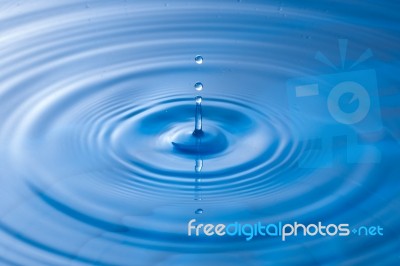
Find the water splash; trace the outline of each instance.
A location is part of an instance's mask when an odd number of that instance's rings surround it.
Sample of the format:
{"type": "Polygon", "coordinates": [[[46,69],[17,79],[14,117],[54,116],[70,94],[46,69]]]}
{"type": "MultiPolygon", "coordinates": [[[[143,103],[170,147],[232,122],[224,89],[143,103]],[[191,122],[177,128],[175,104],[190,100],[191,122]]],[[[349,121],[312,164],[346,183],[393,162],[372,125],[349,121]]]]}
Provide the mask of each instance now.
{"type": "MultiPolygon", "coordinates": [[[[196,96],[195,99],[196,108],[195,109],[195,125],[193,133],[193,136],[197,138],[196,143],[197,152],[195,162],[195,171],[196,175],[195,180],[195,200],[202,200],[200,188],[201,177],[199,176],[201,171],[203,167],[203,160],[200,154],[200,149],[202,146],[202,138],[204,135],[202,122],[203,118],[202,111],[202,102],[203,100],[201,96],[196,96]]],[[[202,82],[197,82],[194,87],[195,87],[196,91],[202,91],[203,87],[202,82]]],[[[195,62],[198,64],[203,64],[203,57],[199,55],[195,57],[195,62]]],[[[197,214],[202,214],[204,209],[199,209],[194,212],[197,214]]]]}
{"type": "Polygon", "coordinates": [[[195,99],[196,104],[195,115],[195,127],[193,133],[193,135],[200,137],[203,135],[202,124],[202,98],[201,96],[197,96],[195,99]]]}
{"type": "MultiPolygon", "coordinates": [[[[35,1],[35,5],[2,4],[8,11],[2,13],[0,96],[0,166],[3,191],[1,203],[1,243],[8,248],[0,251],[1,262],[8,265],[35,265],[125,265],[135,260],[141,265],[213,265],[217,263],[233,265],[263,264],[267,260],[274,265],[351,264],[398,265],[398,247],[399,201],[398,186],[399,131],[398,54],[399,33],[393,24],[398,8],[389,9],[367,1],[339,3],[328,13],[321,14],[320,2],[286,6],[287,17],[276,16],[276,8],[265,1],[248,4],[244,1],[240,5],[222,4],[217,10],[203,0],[191,5],[171,4],[167,9],[148,1],[105,1],[85,9],[80,1],[35,1]],[[336,58],[337,50],[329,52],[337,36],[355,36],[359,47],[371,46],[383,61],[377,71],[383,90],[393,91],[380,99],[385,127],[380,134],[359,139],[363,141],[373,138],[384,156],[380,165],[355,164],[320,170],[296,168],[299,160],[315,161],[304,152],[312,143],[298,139],[312,130],[325,131],[307,122],[307,118],[298,113],[288,113],[284,91],[287,78],[319,71],[310,55],[317,49],[327,54],[326,58],[336,58]],[[204,200],[201,204],[210,222],[301,220],[305,223],[321,220],[328,222],[342,221],[352,224],[383,224],[388,233],[380,239],[372,238],[300,238],[282,243],[273,238],[257,238],[247,244],[243,238],[225,238],[195,241],[187,236],[184,229],[200,202],[192,200],[195,177],[204,200]],[[204,96],[201,146],[194,135],[194,96],[187,91],[198,78],[198,65],[188,68],[187,59],[199,46],[215,63],[205,69],[207,84],[217,84],[204,96]],[[299,37],[299,29],[313,36],[313,42],[299,37]],[[195,164],[200,168],[200,158],[205,164],[201,173],[196,173],[195,164]]],[[[345,155],[339,144],[335,149],[339,161],[345,155]]],[[[367,51],[359,60],[367,59],[371,53],[367,51]]]]}

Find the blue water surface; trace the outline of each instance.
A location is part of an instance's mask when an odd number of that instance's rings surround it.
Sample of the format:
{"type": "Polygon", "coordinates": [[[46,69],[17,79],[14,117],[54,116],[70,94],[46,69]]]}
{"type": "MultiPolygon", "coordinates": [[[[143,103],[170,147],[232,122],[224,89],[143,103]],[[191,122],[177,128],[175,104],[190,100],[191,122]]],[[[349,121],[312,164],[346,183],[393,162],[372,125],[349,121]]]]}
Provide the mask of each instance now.
{"type": "Polygon", "coordinates": [[[0,0],[0,265],[7,265],[269,265],[400,265],[400,156],[400,4],[394,1],[156,1],[0,0]],[[203,223],[267,223],[288,222],[349,224],[351,229],[361,226],[380,226],[384,228],[384,236],[301,236],[284,241],[273,237],[256,237],[248,242],[242,237],[188,237],[187,224],[191,218],[203,223]],[[367,95],[357,96],[358,90],[348,92],[339,98],[336,111],[331,92],[337,84],[350,81],[358,84],[368,92],[369,109],[360,121],[348,123],[340,118],[365,107],[367,95]],[[194,129],[195,98],[202,95],[203,135],[199,142],[191,135],[194,129]],[[309,84],[318,86],[319,94],[305,98],[298,87],[309,84]],[[203,57],[202,65],[195,62],[197,54],[203,57]],[[196,82],[204,84],[201,91],[194,88],[196,82]]]}

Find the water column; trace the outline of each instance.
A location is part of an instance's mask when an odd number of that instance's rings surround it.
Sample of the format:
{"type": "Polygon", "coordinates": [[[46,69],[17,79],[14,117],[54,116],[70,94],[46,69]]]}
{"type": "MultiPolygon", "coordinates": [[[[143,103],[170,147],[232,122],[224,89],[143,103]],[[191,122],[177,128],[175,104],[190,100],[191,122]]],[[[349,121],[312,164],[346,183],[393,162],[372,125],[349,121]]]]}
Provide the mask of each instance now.
{"type": "MultiPolygon", "coordinates": [[[[202,127],[202,107],[201,105],[202,101],[202,97],[198,94],[195,98],[195,102],[196,106],[195,111],[195,124],[193,134],[196,138],[196,143],[197,151],[195,163],[195,175],[196,173],[195,182],[195,195],[194,199],[198,201],[202,200],[201,190],[200,186],[201,182],[201,178],[200,173],[202,169],[203,165],[203,161],[200,156],[200,151],[199,151],[201,143],[201,138],[203,134],[202,127]]],[[[201,82],[197,82],[194,86],[195,90],[199,92],[203,91],[203,85],[201,82]]],[[[195,62],[200,65],[203,63],[203,57],[199,55],[195,57],[195,62]]],[[[204,210],[200,208],[195,211],[196,214],[202,214],[204,210]]]]}

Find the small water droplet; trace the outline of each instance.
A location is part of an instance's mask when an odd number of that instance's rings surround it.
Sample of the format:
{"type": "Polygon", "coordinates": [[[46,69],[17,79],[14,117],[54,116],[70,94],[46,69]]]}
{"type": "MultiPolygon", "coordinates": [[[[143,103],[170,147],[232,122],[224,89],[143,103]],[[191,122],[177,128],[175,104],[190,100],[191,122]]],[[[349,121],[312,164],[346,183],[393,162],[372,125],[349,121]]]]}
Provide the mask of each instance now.
{"type": "Polygon", "coordinates": [[[195,62],[198,64],[202,64],[203,62],[203,57],[201,55],[197,55],[195,58],[195,62]]]}
{"type": "Polygon", "coordinates": [[[195,213],[196,214],[202,214],[203,213],[203,209],[200,208],[196,210],[195,213]]]}
{"type": "Polygon", "coordinates": [[[194,86],[194,88],[198,91],[202,91],[203,87],[203,84],[201,82],[197,82],[194,86]]]}
{"type": "Polygon", "coordinates": [[[202,97],[201,96],[197,96],[195,99],[196,103],[200,104],[201,102],[202,104],[202,97]]]}

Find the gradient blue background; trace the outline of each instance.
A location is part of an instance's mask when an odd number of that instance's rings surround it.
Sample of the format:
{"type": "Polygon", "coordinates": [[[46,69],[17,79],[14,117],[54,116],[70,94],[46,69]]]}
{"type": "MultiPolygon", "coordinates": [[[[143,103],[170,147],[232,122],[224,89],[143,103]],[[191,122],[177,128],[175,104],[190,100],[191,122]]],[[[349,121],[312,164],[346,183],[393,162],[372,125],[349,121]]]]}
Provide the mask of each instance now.
{"type": "MultiPolygon", "coordinates": [[[[399,77],[400,35],[399,4],[393,1],[65,1],[8,1],[0,0],[0,265],[378,265],[400,265],[400,243],[398,226],[400,222],[400,96],[399,77]],[[203,223],[268,223],[285,222],[350,224],[350,229],[366,226],[383,226],[384,236],[292,237],[283,242],[279,238],[257,237],[247,243],[243,237],[187,237],[187,222],[194,218],[203,223]],[[336,85],[346,81],[357,82],[367,91],[371,106],[363,121],[347,125],[338,123],[328,109],[329,94],[336,85]],[[203,152],[190,154],[176,150],[171,143],[194,129],[194,98],[197,94],[203,97],[204,131],[217,136],[203,152]],[[320,93],[311,97],[295,97],[295,87],[312,82],[320,87],[320,93]],[[200,94],[192,87],[199,80],[205,85],[200,94]],[[195,64],[194,57],[199,54],[205,58],[202,65],[195,64]],[[195,171],[195,164],[203,164],[201,171],[195,171]]],[[[340,98],[338,106],[350,114],[366,101],[365,97],[354,97],[351,93],[340,98]]]]}

